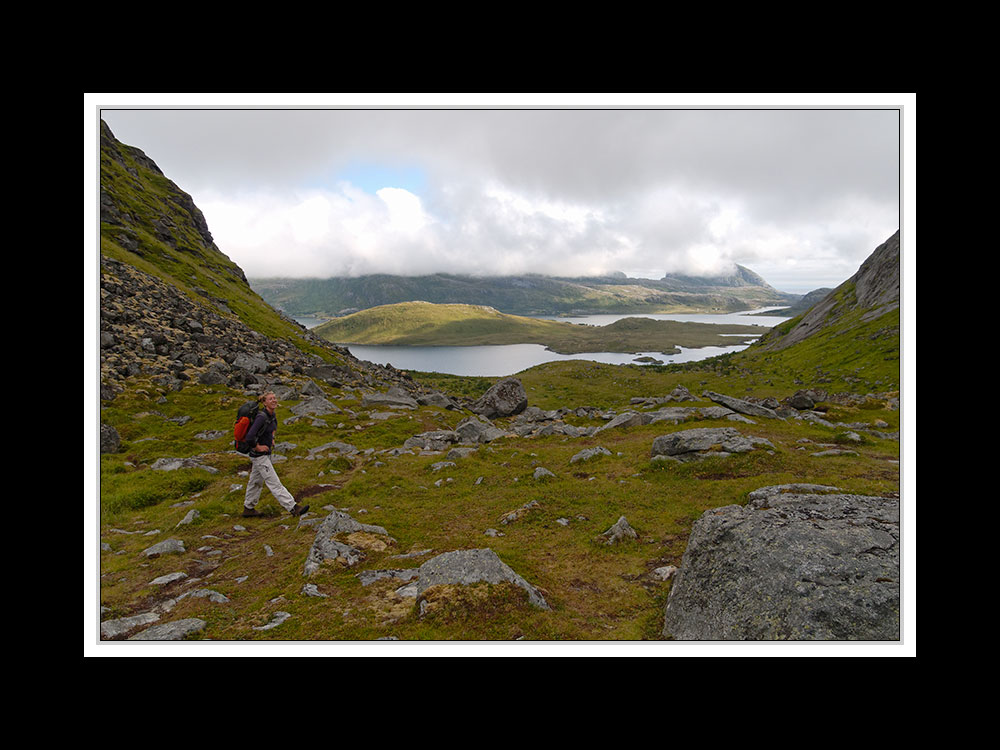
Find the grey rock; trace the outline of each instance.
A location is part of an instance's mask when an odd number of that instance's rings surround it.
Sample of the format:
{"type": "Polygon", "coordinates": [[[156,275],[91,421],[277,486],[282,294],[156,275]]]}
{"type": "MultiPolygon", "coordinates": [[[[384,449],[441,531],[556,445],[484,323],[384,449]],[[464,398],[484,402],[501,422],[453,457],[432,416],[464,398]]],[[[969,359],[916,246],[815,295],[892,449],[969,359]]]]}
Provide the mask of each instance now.
{"type": "Polygon", "coordinates": [[[639,426],[651,423],[652,419],[651,415],[631,411],[627,411],[612,418],[610,421],[596,429],[595,434],[602,432],[609,429],[639,426]]]}
{"type": "Polygon", "coordinates": [[[266,373],[269,368],[267,360],[262,356],[243,353],[238,353],[231,363],[233,368],[244,370],[254,373],[266,373]]]}
{"type": "Polygon", "coordinates": [[[100,624],[100,634],[103,639],[111,639],[117,637],[137,628],[152,624],[160,619],[160,615],[150,612],[132,616],[105,621],[100,624]]]}
{"type": "Polygon", "coordinates": [[[325,561],[338,559],[349,568],[364,559],[364,554],[359,550],[334,538],[337,534],[345,534],[361,531],[385,536],[391,541],[387,531],[381,526],[360,523],[343,511],[334,510],[319,524],[314,541],[307,557],[304,569],[304,575],[309,576],[316,572],[325,561]]]}
{"type": "Polygon", "coordinates": [[[358,449],[353,445],[337,441],[332,441],[308,450],[307,460],[314,460],[322,454],[328,453],[334,451],[342,455],[353,455],[358,453],[358,449]]]}
{"type": "Polygon", "coordinates": [[[184,468],[191,468],[204,470],[213,474],[218,473],[218,469],[201,463],[197,459],[191,458],[163,458],[156,460],[152,465],[150,469],[160,471],[172,471],[184,468]]]}
{"type": "Polygon", "coordinates": [[[391,407],[417,409],[418,405],[417,401],[402,389],[394,387],[385,393],[378,393],[364,394],[362,397],[362,407],[391,407]]]}
{"type": "Polygon", "coordinates": [[[191,509],[178,523],[175,528],[178,527],[191,524],[195,520],[200,517],[200,512],[196,509],[191,509]]]}
{"type": "Polygon", "coordinates": [[[833,493],[829,486],[802,493],[803,486],[787,485],[753,492],[747,506],[732,505],[705,512],[695,524],[666,606],[663,634],[681,640],[895,640],[899,639],[899,499],[833,493]]]}
{"type": "Polygon", "coordinates": [[[580,462],[587,461],[596,456],[605,455],[609,456],[612,455],[610,451],[603,447],[597,445],[597,447],[585,449],[574,455],[570,460],[570,464],[574,464],[580,462]]]}
{"type": "Polygon", "coordinates": [[[201,630],[205,627],[206,621],[196,618],[190,618],[162,624],[155,625],[129,638],[130,641],[135,640],[170,641],[182,640],[188,636],[201,630]]]}
{"type": "Polygon", "coordinates": [[[471,417],[460,422],[455,431],[459,436],[460,441],[464,443],[488,443],[504,435],[504,432],[487,421],[475,417],[471,417]]]}
{"type": "Polygon", "coordinates": [[[521,381],[516,378],[512,377],[503,379],[492,386],[482,397],[472,404],[470,410],[489,419],[512,416],[525,410],[528,404],[527,394],[521,381]]]}
{"type": "Polygon", "coordinates": [[[363,586],[368,586],[376,581],[389,578],[407,581],[414,579],[420,574],[417,568],[411,569],[384,569],[363,571],[357,575],[363,586]]]}
{"type": "Polygon", "coordinates": [[[706,391],[703,395],[711,400],[724,406],[732,410],[746,415],[776,419],[781,418],[771,409],[739,399],[710,391],[706,391]]]}
{"type": "Polygon", "coordinates": [[[322,598],[328,598],[330,595],[320,592],[316,584],[308,583],[303,586],[301,593],[308,596],[322,598]]]}
{"type": "Polygon", "coordinates": [[[324,397],[320,396],[312,396],[293,406],[289,407],[289,411],[296,416],[321,416],[340,413],[341,410],[324,397]]]}
{"type": "Polygon", "coordinates": [[[542,480],[546,480],[550,478],[555,478],[555,476],[552,472],[547,469],[543,467],[537,467],[533,473],[533,478],[537,481],[542,480]]]}
{"type": "Polygon", "coordinates": [[[187,597],[196,598],[205,598],[214,603],[227,603],[231,600],[224,595],[211,589],[199,589],[183,594],[181,598],[187,597]]]}
{"type": "Polygon", "coordinates": [[[444,553],[422,564],[418,570],[417,595],[421,596],[430,586],[450,584],[468,585],[480,582],[495,584],[506,582],[512,583],[528,592],[529,600],[536,607],[547,610],[551,609],[539,591],[517,574],[499,558],[493,550],[486,549],[463,550],[444,553]]]}
{"type": "Polygon", "coordinates": [[[120,436],[115,428],[109,425],[101,423],[100,428],[100,453],[115,453],[119,451],[121,446],[120,436]]]}
{"type": "Polygon", "coordinates": [[[668,581],[674,576],[678,569],[676,566],[668,565],[669,566],[658,567],[652,571],[651,575],[655,580],[664,581],[668,581]]]}
{"type": "Polygon", "coordinates": [[[182,553],[186,552],[183,541],[178,539],[171,538],[158,543],[144,550],[141,554],[146,557],[154,557],[165,554],[176,553],[182,553]]]}
{"type": "Polygon", "coordinates": [[[696,428],[659,436],[654,440],[651,452],[652,458],[668,457],[686,460],[693,458],[716,455],[723,456],[735,453],[749,452],[757,446],[768,446],[774,448],[769,442],[761,438],[747,437],[734,428],[726,427],[722,428],[696,428]]]}
{"type": "Polygon", "coordinates": [[[164,586],[174,582],[188,577],[186,573],[179,571],[173,573],[167,574],[156,578],[150,582],[150,585],[164,586]]]}
{"type": "Polygon", "coordinates": [[[291,617],[290,613],[283,611],[277,611],[272,616],[271,620],[265,626],[253,626],[252,630],[261,631],[266,631],[278,627],[291,617]]]}
{"type": "Polygon", "coordinates": [[[503,526],[514,522],[520,519],[531,510],[540,507],[538,501],[532,500],[515,510],[505,514],[500,518],[500,522],[503,526]]]}
{"type": "Polygon", "coordinates": [[[460,406],[454,402],[451,398],[439,392],[435,391],[427,394],[419,394],[416,398],[417,404],[425,406],[435,406],[452,410],[460,410],[460,406]]]}
{"type": "Polygon", "coordinates": [[[638,534],[629,524],[624,516],[620,516],[617,522],[605,532],[601,535],[607,545],[614,545],[629,540],[638,539],[638,534]]]}
{"type": "Polygon", "coordinates": [[[795,393],[788,401],[789,406],[797,410],[812,410],[816,403],[808,392],[801,390],[795,393]]]}

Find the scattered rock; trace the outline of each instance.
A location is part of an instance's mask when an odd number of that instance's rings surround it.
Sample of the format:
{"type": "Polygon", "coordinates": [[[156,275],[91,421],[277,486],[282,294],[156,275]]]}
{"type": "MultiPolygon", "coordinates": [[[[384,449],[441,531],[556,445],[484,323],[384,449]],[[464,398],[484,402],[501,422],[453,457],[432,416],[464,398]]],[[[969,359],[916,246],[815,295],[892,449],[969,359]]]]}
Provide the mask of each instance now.
{"type": "Polygon", "coordinates": [[[537,481],[542,480],[546,480],[550,478],[555,478],[555,476],[552,472],[547,469],[543,467],[537,467],[533,473],[533,478],[537,481]]]}

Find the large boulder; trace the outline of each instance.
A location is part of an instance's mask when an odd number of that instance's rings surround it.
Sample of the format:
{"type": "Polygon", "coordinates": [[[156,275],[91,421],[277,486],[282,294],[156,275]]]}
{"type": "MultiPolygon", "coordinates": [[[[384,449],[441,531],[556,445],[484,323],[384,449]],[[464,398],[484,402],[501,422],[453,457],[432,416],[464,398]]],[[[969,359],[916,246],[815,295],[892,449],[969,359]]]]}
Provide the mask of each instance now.
{"type": "Polygon", "coordinates": [[[502,380],[493,385],[486,393],[471,406],[470,410],[489,419],[512,416],[525,410],[528,403],[526,391],[519,379],[511,377],[502,380]]]}
{"type": "Polygon", "coordinates": [[[846,494],[835,488],[810,485],[789,485],[759,489],[749,495],[747,506],[733,505],[706,511],[693,526],[689,542],[666,605],[663,635],[678,640],[899,640],[900,575],[898,499],[846,494]]]}

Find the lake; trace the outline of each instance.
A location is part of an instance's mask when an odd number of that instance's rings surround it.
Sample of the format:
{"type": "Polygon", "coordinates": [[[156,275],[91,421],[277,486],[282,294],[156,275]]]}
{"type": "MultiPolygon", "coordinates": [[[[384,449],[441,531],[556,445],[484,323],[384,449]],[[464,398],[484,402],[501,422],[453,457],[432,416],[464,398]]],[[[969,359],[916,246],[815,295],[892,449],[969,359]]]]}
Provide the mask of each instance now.
{"type": "MultiPolygon", "coordinates": [[[[455,347],[416,347],[348,345],[348,349],[359,359],[383,365],[390,364],[398,369],[445,373],[466,376],[499,377],[507,376],[546,362],[579,359],[611,364],[628,364],[642,356],[649,356],[666,364],[696,361],[745,349],[745,344],[723,347],[680,348],[680,353],[669,355],[656,352],[622,353],[604,352],[569,354],[560,354],[547,350],[539,344],[516,344],[512,345],[455,347]]],[[[536,318],[591,325],[606,325],[625,317],[646,317],[656,319],[721,324],[760,325],[762,335],[770,328],[785,321],[786,317],[749,314],[783,309],[777,306],[743,313],[713,314],[660,314],[594,315],[565,318],[553,316],[531,316],[536,318]]],[[[296,318],[301,324],[311,327],[321,322],[314,319],[296,318]]]]}

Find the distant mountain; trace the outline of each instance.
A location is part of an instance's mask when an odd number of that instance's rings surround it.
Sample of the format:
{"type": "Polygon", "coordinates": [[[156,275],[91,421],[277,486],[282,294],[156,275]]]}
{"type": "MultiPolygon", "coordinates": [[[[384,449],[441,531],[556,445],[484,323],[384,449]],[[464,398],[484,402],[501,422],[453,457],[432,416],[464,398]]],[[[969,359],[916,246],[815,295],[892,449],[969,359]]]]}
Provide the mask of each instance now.
{"type": "Polygon", "coordinates": [[[768,306],[793,304],[801,296],[779,292],[749,269],[738,267],[735,274],[723,277],[698,277],[669,275],[659,280],[629,278],[620,272],[594,278],[553,277],[537,275],[482,277],[441,273],[419,277],[382,275],[373,275],[351,278],[310,279],[251,279],[250,284],[269,304],[294,316],[334,317],[378,306],[414,301],[423,301],[441,304],[464,304],[487,305],[505,313],[521,315],[663,312],[732,312],[768,306]]]}
{"type": "Polygon", "coordinates": [[[676,285],[679,291],[689,291],[693,289],[710,288],[727,288],[756,287],[771,288],[760,275],[741,265],[736,265],[736,270],[731,274],[716,276],[694,276],[679,274],[667,274],[660,281],[667,284],[676,285]]]}
{"type": "Polygon", "coordinates": [[[779,311],[775,311],[767,314],[794,317],[806,312],[832,292],[833,288],[819,288],[808,293],[789,307],[779,311]]]}

